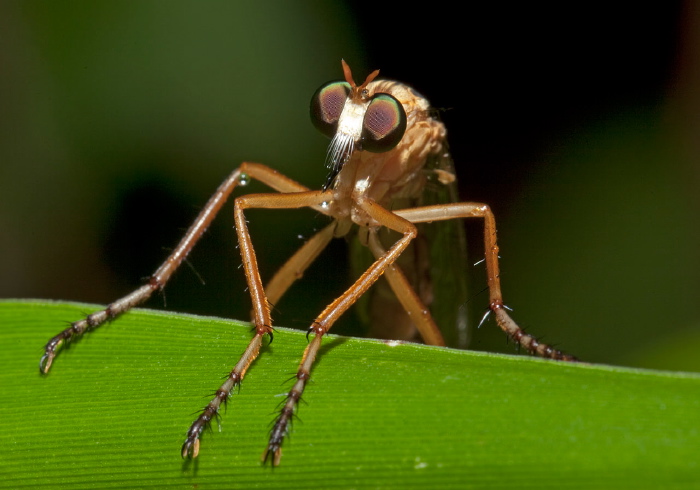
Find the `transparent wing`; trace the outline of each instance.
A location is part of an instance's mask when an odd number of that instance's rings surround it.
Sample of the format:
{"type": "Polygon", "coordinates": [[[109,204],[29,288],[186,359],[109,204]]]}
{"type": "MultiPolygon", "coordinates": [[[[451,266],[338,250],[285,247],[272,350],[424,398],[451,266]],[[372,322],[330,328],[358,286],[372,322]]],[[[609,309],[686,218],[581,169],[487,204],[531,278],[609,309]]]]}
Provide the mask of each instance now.
{"type": "MultiPolygon", "coordinates": [[[[425,236],[429,245],[430,275],[432,279],[433,296],[430,310],[443,335],[448,346],[466,348],[470,339],[467,308],[468,292],[468,269],[466,234],[463,220],[448,220],[419,224],[419,234],[425,236]]],[[[446,144],[443,144],[443,152],[430,158],[424,168],[428,182],[417,205],[423,206],[454,203],[459,201],[454,164],[446,144]]]]}

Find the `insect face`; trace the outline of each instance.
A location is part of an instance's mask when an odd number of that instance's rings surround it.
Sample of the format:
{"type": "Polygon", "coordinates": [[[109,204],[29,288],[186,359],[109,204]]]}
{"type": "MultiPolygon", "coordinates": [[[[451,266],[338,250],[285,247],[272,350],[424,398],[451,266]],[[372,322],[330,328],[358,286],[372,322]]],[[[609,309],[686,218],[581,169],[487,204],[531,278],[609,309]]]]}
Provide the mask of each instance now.
{"type": "Polygon", "coordinates": [[[342,167],[348,160],[354,151],[369,151],[375,153],[381,153],[391,150],[401,141],[406,129],[407,120],[406,113],[401,103],[392,95],[385,93],[371,93],[367,86],[378,75],[378,70],[370,74],[362,85],[356,86],[349,69],[344,63],[346,81],[330,82],[320,87],[312,97],[310,110],[312,122],[318,130],[331,139],[325,164],[331,171],[323,190],[329,188],[342,167]]]}

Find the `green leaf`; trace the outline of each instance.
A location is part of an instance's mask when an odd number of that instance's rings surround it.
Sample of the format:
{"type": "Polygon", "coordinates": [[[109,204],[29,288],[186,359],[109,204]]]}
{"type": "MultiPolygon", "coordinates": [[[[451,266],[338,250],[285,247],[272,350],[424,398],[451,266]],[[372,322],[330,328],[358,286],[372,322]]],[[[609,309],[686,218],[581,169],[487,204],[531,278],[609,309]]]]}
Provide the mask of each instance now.
{"type": "Polygon", "coordinates": [[[190,423],[237,360],[251,336],[250,326],[222,319],[137,310],[103,326],[59,354],[48,376],[39,375],[38,363],[44,343],[66,325],[99,307],[81,304],[0,301],[0,320],[3,351],[0,367],[0,439],[4,451],[0,465],[0,487],[15,488],[26,486],[85,488],[129,487],[238,488],[270,487],[339,488],[557,487],[656,488],[689,487],[700,482],[700,375],[551,362],[524,356],[495,355],[424,346],[328,336],[297,415],[301,417],[284,447],[281,466],[273,469],[259,462],[274,415],[307,343],[303,332],[278,328],[272,346],[265,347],[222,416],[221,429],[203,435],[199,459],[182,461],[179,451],[190,423]]]}

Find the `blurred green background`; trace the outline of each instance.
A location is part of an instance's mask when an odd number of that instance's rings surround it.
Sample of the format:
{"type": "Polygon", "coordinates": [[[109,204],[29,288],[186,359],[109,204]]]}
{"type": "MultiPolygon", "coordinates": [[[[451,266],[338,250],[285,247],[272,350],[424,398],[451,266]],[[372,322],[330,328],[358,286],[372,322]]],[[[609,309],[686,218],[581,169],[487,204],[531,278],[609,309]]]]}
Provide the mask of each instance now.
{"type": "MultiPolygon", "coordinates": [[[[699,156],[700,16],[694,3],[658,2],[631,10],[596,2],[574,3],[538,10],[529,6],[471,5],[465,14],[453,4],[437,0],[418,12],[401,3],[373,5],[337,1],[271,2],[161,0],[106,2],[2,1],[0,9],[0,296],[107,303],[133,289],[160,264],[217,185],[242,160],[263,162],[313,188],[323,184],[326,141],[308,122],[308,101],[318,85],[341,76],[340,57],[347,60],[360,80],[372,69],[414,86],[443,111],[464,200],[491,203],[498,219],[504,295],[517,320],[532,332],[587,361],[664,369],[700,371],[700,243],[699,156]]],[[[153,297],[147,307],[247,319],[249,308],[229,205],[189,258],[205,285],[185,265],[165,290],[165,301],[153,297]]],[[[328,301],[349,285],[343,242],[338,242],[277,307],[274,316],[280,325],[305,328],[328,301]]],[[[249,221],[265,278],[325,221],[311,212],[250,212],[249,221]]],[[[515,350],[491,322],[473,334],[472,348],[510,353],[515,350]]],[[[468,305],[476,319],[487,306],[482,265],[468,272],[473,296],[468,305]]],[[[472,263],[482,254],[480,222],[467,225],[472,263]]]]}

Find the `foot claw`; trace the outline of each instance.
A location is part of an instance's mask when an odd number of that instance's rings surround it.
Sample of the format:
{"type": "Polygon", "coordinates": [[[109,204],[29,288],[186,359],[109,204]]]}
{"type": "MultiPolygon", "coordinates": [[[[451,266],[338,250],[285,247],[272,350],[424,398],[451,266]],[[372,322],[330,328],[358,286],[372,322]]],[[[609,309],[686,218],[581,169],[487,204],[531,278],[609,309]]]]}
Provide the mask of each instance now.
{"type": "Polygon", "coordinates": [[[194,459],[198,456],[199,450],[200,442],[198,438],[192,440],[188,438],[185,442],[182,447],[182,458],[194,459]]]}
{"type": "Polygon", "coordinates": [[[266,464],[269,460],[273,466],[279,466],[281,458],[281,448],[277,445],[269,445],[266,449],[261,456],[261,463],[266,464]]]}
{"type": "Polygon", "coordinates": [[[39,367],[41,374],[47,374],[52,364],[55,354],[53,353],[45,353],[40,360],[39,367]]]}
{"type": "Polygon", "coordinates": [[[64,341],[61,334],[59,334],[48,342],[45,347],[45,352],[40,361],[39,366],[41,374],[47,374],[51,366],[53,361],[57,354],[59,350],[62,346],[64,341]]]}

